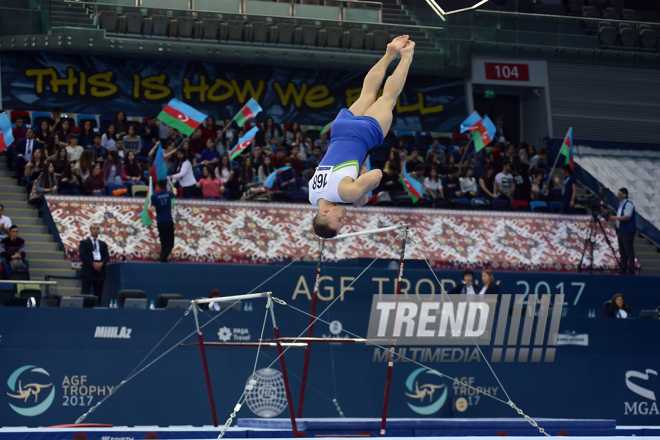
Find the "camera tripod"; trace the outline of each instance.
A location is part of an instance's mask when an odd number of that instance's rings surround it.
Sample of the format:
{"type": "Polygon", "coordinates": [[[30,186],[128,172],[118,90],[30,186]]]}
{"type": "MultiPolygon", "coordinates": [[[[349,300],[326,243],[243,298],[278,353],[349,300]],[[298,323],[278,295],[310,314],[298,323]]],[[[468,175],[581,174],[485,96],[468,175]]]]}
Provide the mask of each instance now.
{"type": "Polygon", "coordinates": [[[584,260],[587,249],[589,249],[589,264],[586,269],[591,273],[595,271],[604,271],[606,268],[594,268],[594,255],[593,255],[596,242],[596,236],[599,228],[603,235],[608,246],[612,252],[617,264],[617,267],[620,267],[620,262],[605,230],[599,215],[603,215],[593,210],[592,215],[592,220],[590,224],[589,233],[584,243],[580,261],[577,267],[578,273],[582,273],[583,269],[582,264],[584,260]]]}

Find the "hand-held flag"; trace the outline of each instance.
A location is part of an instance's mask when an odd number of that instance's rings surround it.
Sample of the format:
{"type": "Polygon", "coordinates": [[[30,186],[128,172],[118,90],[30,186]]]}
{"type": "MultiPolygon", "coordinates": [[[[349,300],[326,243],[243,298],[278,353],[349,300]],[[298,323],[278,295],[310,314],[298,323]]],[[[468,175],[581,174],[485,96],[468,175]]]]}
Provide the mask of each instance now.
{"type": "Polygon", "coordinates": [[[6,112],[1,114],[0,115],[0,152],[4,151],[10,145],[14,142],[13,132],[9,118],[6,112]]]}
{"type": "Polygon", "coordinates": [[[402,184],[411,197],[414,204],[423,197],[423,186],[418,180],[411,178],[406,169],[405,164],[402,164],[402,172],[400,175],[400,180],[402,184]]]}
{"type": "Polygon", "coordinates": [[[486,114],[483,119],[480,120],[470,129],[474,129],[472,136],[473,141],[477,152],[484,148],[487,145],[491,143],[494,138],[496,131],[496,127],[486,114]]]}
{"type": "Polygon", "coordinates": [[[573,171],[575,167],[573,156],[573,146],[572,131],[572,127],[569,129],[560,149],[560,153],[566,157],[565,164],[571,165],[570,166],[573,171]]]}
{"type": "Polygon", "coordinates": [[[142,225],[147,226],[151,226],[153,222],[152,213],[148,209],[151,205],[151,197],[153,193],[153,181],[150,175],[149,182],[149,188],[144,202],[143,209],[141,215],[141,221],[142,225]]]}
{"type": "Polygon", "coordinates": [[[230,151],[229,155],[232,160],[239,155],[251,144],[255,137],[255,136],[259,129],[258,127],[254,127],[248,131],[243,137],[239,139],[237,145],[230,151]]]}
{"type": "Polygon", "coordinates": [[[254,98],[251,98],[246,104],[239,112],[234,118],[234,119],[239,127],[243,127],[243,126],[247,120],[256,117],[256,115],[262,111],[262,108],[254,98]]]}
{"type": "Polygon", "coordinates": [[[268,189],[272,189],[273,186],[275,182],[277,175],[281,173],[290,169],[292,168],[290,166],[286,166],[277,169],[274,171],[269,175],[264,183],[264,188],[268,189]]]}
{"type": "Polygon", "coordinates": [[[463,133],[469,130],[475,128],[471,128],[474,126],[482,119],[478,112],[474,111],[471,115],[466,118],[460,125],[460,132],[463,133]]]}
{"type": "Polygon", "coordinates": [[[162,179],[167,179],[167,167],[164,160],[164,157],[161,144],[159,145],[155,156],[154,161],[150,170],[150,176],[153,181],[157,182],[162,179]]]}
{"type": "Polygon", "coordinates": [[[199,125],[206,119],[207,115],[203,114],[192,107],[176,99],[172,99],[165,107],[157,117],[158,120],[173,128],[178,130],[186,136],[190,136],[199,125]]]}

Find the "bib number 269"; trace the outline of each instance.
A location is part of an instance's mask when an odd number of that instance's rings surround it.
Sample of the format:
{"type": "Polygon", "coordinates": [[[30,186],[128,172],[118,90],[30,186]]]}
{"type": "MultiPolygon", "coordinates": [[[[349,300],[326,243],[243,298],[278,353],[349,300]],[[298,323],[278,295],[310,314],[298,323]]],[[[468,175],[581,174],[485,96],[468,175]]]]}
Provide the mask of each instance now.
{"type": "Polygon", "coordinates": [[[327,172],[322,174],[319,174],[314,176],[313,180],[312,189],[314,190],[318,190],[326,188],[328,176],[327,172]]]}

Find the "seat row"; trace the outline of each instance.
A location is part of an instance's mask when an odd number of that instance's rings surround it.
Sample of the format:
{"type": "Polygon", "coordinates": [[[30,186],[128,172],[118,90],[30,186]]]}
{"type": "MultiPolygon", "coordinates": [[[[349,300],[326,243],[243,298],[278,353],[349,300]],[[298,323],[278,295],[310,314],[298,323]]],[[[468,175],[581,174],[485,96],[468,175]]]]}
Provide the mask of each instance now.
{"type": "Polygon", "coordinates": [[[243,19],[223,19],[203,16],[200,20],[190,16],[180,16],[170,19],[167,15],[155,13],[147,17],[138,12],[128,12],[120,16],[113,10],[103,10],[98,12],[97,21],[101,28],[112,33],[172,38],[233,41],[273,44],[296,45],[384,51],[390,39],[389,32],[383,29],[365,29],[361,27],[343,27],[336,25],[319,26],[315,24],[307,24],[297,25],[292,22],[284,22],[270,23],[264,19],[248,22],[243,19]]]}
{"type": "Polygon", "coordinates": [[[660,50],[660,42],[658,36],[658,32],[649,25],[641,24],[637,28],[629,23],[619,23],[617,27],[615,23],[604,21],[599,21],[598,26],[600,41],[603,45],[612,46],[618,44],[627,47],[640,47],[648,49],[656,49],[660,50]]]}

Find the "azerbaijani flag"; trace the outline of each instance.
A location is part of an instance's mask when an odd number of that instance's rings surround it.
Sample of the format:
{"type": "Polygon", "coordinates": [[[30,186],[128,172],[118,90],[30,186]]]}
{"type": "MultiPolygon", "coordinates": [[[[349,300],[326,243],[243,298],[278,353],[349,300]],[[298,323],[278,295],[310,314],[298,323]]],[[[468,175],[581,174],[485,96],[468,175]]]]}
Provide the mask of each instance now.
{"type": "Polygon", "coordinates": [[[10,145],[14,142],[13,133],[11,123],[8,116],[6,112],[0,114],[0,152],[4,151],[10,145]]]}
{"type": "Polygon", "coordinates": [[[258,132],[259,128],[255,126],[251,129],[242,137],[238,141],[237,145],[230,151],[229,155],[232,160],[243,152],[252,142],[255,137],[256,133],[258,132]]]}
{"type": "Polygon", "coordinates": [[[566,158],[565,164],[571,165],[570,166],[573,171],[575,167],[573,156],[573,149],[572,130],[572,126],[568,131],[560,150],[560,154],[563,154],[566,158]]]}
{"type": "Polygon", "coordinates": [[[423,185],[419,182],[411,177],[409,175],[406,169],[405,164],[402,164],[402,172],[400,176],[400,180],[402,184],[411,197],[414,204],[423,197],[423,185]]]}
{"type": "Polygon", "coordinates": [[[463,133],[474,128],[471,127],[475,127],[482,118],[480,116],[477,111],[474,111],[474,112],[460,124],[460,132],[463,133]]]}
{"type": "Polygon", "coordinates": [[[148,209],[151,204],[151,197],[153,193],[153,181],[150,175],[149,184],[149,189],[146,196],[144,203],[143,209],[141,215],[141,221],[142,225],[147,227],[152,225],[153,221],[152,214],[148,209]]]}
{"type": "Polygon", "coordinates": [[[474,126],[469,128],[474,130],[472,134],[472,138],[477,152],[484,148],[486,145],[490,144],[494,137],[496,130],[495,126],[486,114],[483,119],[479,120],[474,126]]]}
{"type": "Polygon", "coordinates": [[[331,128],[331,126],[334,121],[331,122],[327,124],[321,129],[320,134],[325,134],[330,132],[331,128]]]}
{"type": "Polygon", "coordinates": [[[162,179],[167,179],[167,167],[164,160],[164,157],[161,144],[159,145],[155,156],[154,161],[150,170],[150,178],[155,182],[162,179]]]}
{"type": "Polygon", "coordinates": [[[243,126],[247,120],[253,118],[262,111],[262,108],[254,98],[251,98],[243,108],[239,112],[234,119],[239,127],[243,127],[243,126]]]}
{"type": "Polygon", "coordinates": [[[275,182],[277,175],[291,168],[290,166],[285,166],[287,167],[282,167],[277,169],[274,171],[269,175],[264,183],[264,188],[268,189],[272,189],[273,186],[275,182]]]}
{"type": "Polygon", "coordinates": [[[178,130],[186,136],[190,136],[199,125],[205,120],[207,116],[188,105],[176,99],[172,99],[165,107],[157,117],[158,120],[173,128],[178,130]]]}

